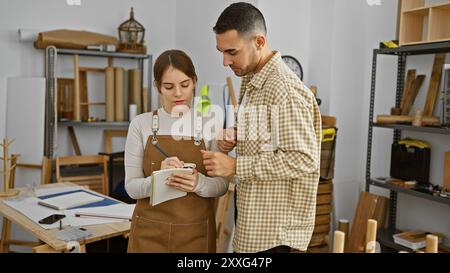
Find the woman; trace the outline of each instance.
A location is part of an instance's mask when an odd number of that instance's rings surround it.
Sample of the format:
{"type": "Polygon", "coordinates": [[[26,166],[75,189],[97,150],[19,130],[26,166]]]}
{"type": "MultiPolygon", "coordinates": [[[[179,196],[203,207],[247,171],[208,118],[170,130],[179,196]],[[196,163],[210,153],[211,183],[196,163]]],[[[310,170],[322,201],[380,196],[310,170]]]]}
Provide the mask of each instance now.
{"type": "Polygon", "coordinates": [[[155,85],[160,95],[162,107],[156,111],[139,115],[130,123],[125,150],[125,187],[128,194],[138,201],[133,215],[128,247],[128,252],[215,252],[216,231],[214,207],[214,198],[222,195],[228,190],[228,180],[223,177],[213,178],[207,177],[200,151],[206,149],[218,151],[217,144],[214,140],[205,141],[202,136],[205,135],[202,126],[205,121],[200,113],[196,111],[192,104],[197,80],[195,69],[191,60],[184,52],[177,50],[170,50],[161,54],[157,59],[154,66],[154,73],[155,85]],[[170,200],[154,206],[149,205],[149,193],[151,186],[150,176],[155,170],[183,167],[184,163],[194,163],[196,167],[191,174],[173,174],[166,184],[188,193],[185,197],[170,200]]]}

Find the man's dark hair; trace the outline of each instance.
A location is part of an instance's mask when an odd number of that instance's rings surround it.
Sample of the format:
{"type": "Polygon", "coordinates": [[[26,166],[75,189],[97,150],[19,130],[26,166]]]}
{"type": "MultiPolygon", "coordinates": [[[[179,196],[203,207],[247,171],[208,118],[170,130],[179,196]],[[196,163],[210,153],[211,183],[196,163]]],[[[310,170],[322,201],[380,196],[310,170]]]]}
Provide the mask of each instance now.
{"type": "Polygon", "coordinates": [[[230,30],[235,30],[241,35],[247,36],[248,35],[252,35],[258,32],[262,32],[265,36],[267,31],[265,20],[263,15],[257,8],[252,5],[248,3],[242,2],[234,3],[227,7],[222,13],[218,19],[213,29],[216,34],[222,34],[230,30]]]}

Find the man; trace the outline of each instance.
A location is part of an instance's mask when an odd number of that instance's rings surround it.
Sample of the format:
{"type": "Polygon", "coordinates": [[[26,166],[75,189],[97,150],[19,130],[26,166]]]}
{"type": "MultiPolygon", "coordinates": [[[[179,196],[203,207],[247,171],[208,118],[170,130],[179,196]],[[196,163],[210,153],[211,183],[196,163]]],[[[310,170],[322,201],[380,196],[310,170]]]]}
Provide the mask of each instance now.
{"type": "MultiPolygon", "coordinates": [[[[238,175],[237,194],[237,220],[233,246],[235,252],[290,252],[292,248],[305,252],[310,241],[314,227],[317,188],[319,179],[321,132],[321,120],[318,106],[313,94],[284,63],[279,52],[272,51],[267,44],[265,20],[260,11],[249,3],[234,3],[224,10],[213,29],[216,34],[217,49],[223,54],[223,65],[230,67],[237,76],[242,77],[237,135],[237,159],[230,157],[223,153],[202,151],[205,166],[209,176],[225,176],[238,175]]],[[[228,152],[233,148],[235,141],[221,141],[220,146],[223,152],[228,152]]]]}

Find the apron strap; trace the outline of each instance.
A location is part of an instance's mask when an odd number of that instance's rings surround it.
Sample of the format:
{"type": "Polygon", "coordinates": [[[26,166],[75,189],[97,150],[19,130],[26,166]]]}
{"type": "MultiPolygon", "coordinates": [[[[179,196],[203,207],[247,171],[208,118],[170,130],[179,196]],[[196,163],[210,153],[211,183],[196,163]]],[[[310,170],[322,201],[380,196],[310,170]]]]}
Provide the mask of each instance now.
{"type": "Polygon", "coordinates": [[[203,114],[200,112],[193,109],[194,113],[195,111],[194,118],[194,143],[196,146],[200,146],[201,145],[201,141],[203,137],[203,114]]]}
{"type": "MultiPolygon", "coordinates": [[[[196,146],[200,146],[203,138],[203,114],[200,112],[194,110],[196,109],[193,109],[194,113],[194,143],[196,146]]],[[[158,114],[156,109],[152,114],[152,131],[153,135],[152,140],[152,144],[154,145],[158,144],[157,133],[159,130],[159,119],[158,114]]]]}
{"type": "Polygon", "coordinates": [[[157,133],[159,130],[159,119],[158,115],[157,110],[154,110],[152,116],[152,133],[153,131],[152,144],[154,145],[158,143],[157,136],[156,138],[157,133]]]}

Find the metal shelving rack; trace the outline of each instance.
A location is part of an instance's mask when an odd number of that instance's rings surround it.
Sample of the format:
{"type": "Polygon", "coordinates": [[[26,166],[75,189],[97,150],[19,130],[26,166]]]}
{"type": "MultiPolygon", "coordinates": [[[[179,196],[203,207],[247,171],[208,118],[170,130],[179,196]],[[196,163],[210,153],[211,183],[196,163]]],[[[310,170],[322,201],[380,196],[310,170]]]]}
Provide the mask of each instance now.
{"type": "Polygon", "coordinates": [[[374,123],[374,111],[376,84],[377,60],[379,55],[388,55],[397,56],[398,60],[397,69],[396,101],[395,102],[396,107],[400,106],[401,99],[404,86],[407,56],[443,53],[450,52],[450,42],[443,42],[441,43],[421,44],[408,46],[392,49],[374,49],[373,54],[369,116],[368,139],[366,165],[366,191],[370,192],[370,186],[374,186],[384,188],[390,190],[390,209],[389,214],[388,229],[380,232],[379,241],[385,246],[399,250],[405,250],[401,247],[393,243],[392,235],[397,231],[396,225],[397,211],[397,196],[399,192],[434,201],[450,205],[450,199],[432,195],[432,194],[420,191],[419,189],[407,189],[394,186],[386,183],[379,179],[371,177],[372,146],[373,136],[373,128],[380,128],[391,129],[394,131],[393,136],[393,142],[397,141],[401,139],[402,131],[417,131],[426,133],[450,135],[450,130],[444,128],[426,127],[415,127],[407,125],[393,124],[387,125],[374,123]]]}
{"type": "Polygon", "coordinates": [[[116,58],[136,60],[138,68],[141,72],[141,87],[143,87],[144,79],[144,61],[148,60],[147,72],[148,70],[148,86],[149,110],[151,105],[152,79],[152,55],[142,54],[136,54],[116,52],[104,52],[88,50],[68,49],[61,49],[51,46],[46,49],[45,62],[46,86],[46,113],[45,132],[44,155],[48,158],[54,158],[54,134],[56,127],[56,123],[61,126],[65,126],[108,127],[115,127],[128,128],[129,122],[94,122],[94,123],[70,121],[64,122],[57,122],[56,113],[55,102],[57,77],[56,73],[57,59],[58,55],[75,55],[102,58],[116,58]]]}

